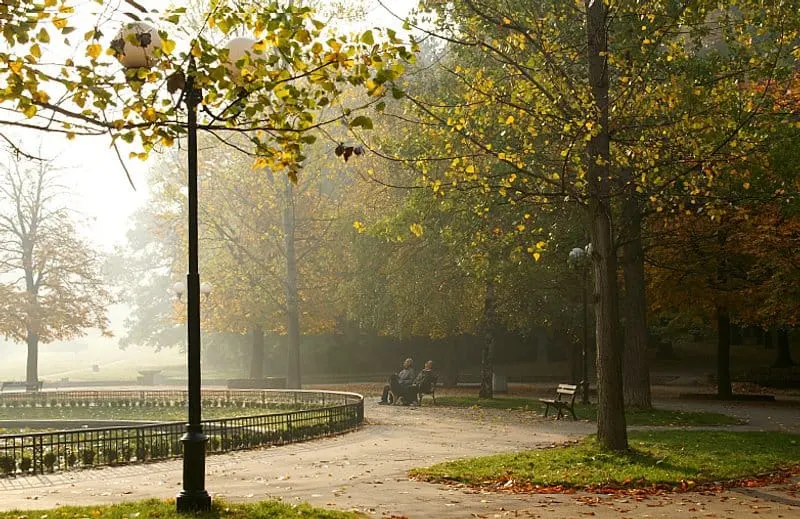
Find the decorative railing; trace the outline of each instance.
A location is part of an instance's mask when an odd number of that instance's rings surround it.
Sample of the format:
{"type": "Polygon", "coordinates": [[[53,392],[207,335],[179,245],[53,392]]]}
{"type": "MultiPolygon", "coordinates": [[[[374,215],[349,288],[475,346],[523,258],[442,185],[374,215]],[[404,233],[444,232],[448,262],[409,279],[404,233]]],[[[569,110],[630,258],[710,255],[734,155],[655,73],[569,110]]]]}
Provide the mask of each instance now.
{"type": "MultiPolygon", "coordinates": [[[[308,440],[352,430],[363,424],[364,414],[363,397],[354,393],[293,390],[238,390],[234,391],[204,391],[202,395],[204,405],[262,406],[267,407],[291,406],[298,410],[242,417],[203,420],[204,433],[208,436],[207,453],[218,453],[308,440]]],[[[30,475],[103,465],[111,465],[159,460],[180,456],[183,446],[180,440],[186,430],[182,422],[166,422],[152,425],[124,426],[0,435],[0,475],[30,475]]],[[[165,403],[186,402],[186,391],[60,391],[35,394],[0,394],[0,406],[61,406],[82,405],[95,406],[112,405],[135,406],[165,403]]]]}

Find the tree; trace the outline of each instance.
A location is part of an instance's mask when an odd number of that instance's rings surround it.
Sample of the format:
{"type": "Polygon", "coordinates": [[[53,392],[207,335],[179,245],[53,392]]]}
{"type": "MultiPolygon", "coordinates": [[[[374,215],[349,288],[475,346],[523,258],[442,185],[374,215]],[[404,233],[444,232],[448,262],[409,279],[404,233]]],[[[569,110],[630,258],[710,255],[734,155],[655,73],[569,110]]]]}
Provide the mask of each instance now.
{"type": "Polygon", "coordinates": [[[3,88],[0,105],[8,109],[0,122],[3,131],[16,127],[74,136],[108,134],[113,144],[124,142],[134,146],[131,156],[146,159],[151,151],[171,147],[188,129],[180,114],[179,91],[185,87],[188,73],[192,74],[195,87],[203,91],[198,128],[215,133],[224,143],[233,135],[247,135],[249,152],[258,157],[258,164],[295,179],[303,159],[303,146],[313,139],[307,132],[343,119],[357,126],[368,126],[368,117],[350,117],[352,111],[334,113],[330,119],[319,119],[319,109],[335,105],[344,87],[361,86],[374,98],[386,94],[385,83],[401,75],[405,60],[413,60],[413,43],[403,42],[392,31],[368,30],[351,38],[325,30],[326,24],[314,19],[311,7],[274,0],[269,2],[224,0],[212,2],[200,18],[204,25],[181,40],[184,6],[152,11],[132,0],[120,4],[96,0],[96,17],[89,17],[94,25],[85,28],[73,24],[75,8],[71,0],[43,0],[37,3],[11,2],[0,13],[7,50],[0,51],[0,58],[9,65],[0,72],[3,88]],[[151,69],[137,68],[123,72],[113,57],[151,47],[156,62],[151,69]],[[228,49],[217,44],[221,38],[244,32],[256,37],[248,54],[232,64],[228,49]],[[155,33],[140,26],[127,26],[119,38],[111,39],[121,28],[107,26],[117,13],[136,21],[144,19],[169,29],[155,33]],[[70,34],[83,34],[79,52],[74,52],[70,34]],[[45,44],[54,61],[41,59],[45,44]],[[191,72],[185,66],[192,61],[191,72]]]}
{"type": "Polygon", "coordinates": [[[6,315],[1,332],[10,340],[27,342],[28,350],[26,380],[29,389],[37,389],[39,344],[83,336],[88,328],[96,328],[109,335],[106,309],[112,300],[100,277],[101,259],[78,234],[73,219],[60,198],[64,193],[51,162],[23,163],[16,161],[3,165],[0,192],[0,272],[3,276],[2,291],[6,315]]]}

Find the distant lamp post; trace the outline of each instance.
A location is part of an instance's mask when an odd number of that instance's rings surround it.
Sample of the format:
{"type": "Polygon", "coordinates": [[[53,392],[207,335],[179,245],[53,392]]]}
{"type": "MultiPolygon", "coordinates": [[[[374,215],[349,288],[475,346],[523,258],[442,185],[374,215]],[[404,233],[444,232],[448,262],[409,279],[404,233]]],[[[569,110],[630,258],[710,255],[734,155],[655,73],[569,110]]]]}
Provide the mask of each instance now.
{"type": "MultiPolygon", "coordinates": [[[[197,146],[197,108],[202,98],[202,92],[195,85],[196,70],[194,59],[190,55],[180,98],[187,110],[188,192],[188,269],[186,284],[177,283],[172,287],[179,300],[185,292],[187,297],[188,419],[185,433],[181,440],[183,445],[183,488],[175,499],[178,512],[206,511],[211,509],[211,498],[205,488],[205,462],[207,437],[203,432],[201,417],[201,368],[200,299],[201,293],[207,294],[212,289],[208,283],[200,284],[198,264],[197,146]]],[[[156,49],[160,49],[161,39],[156,29],[142,22],[127,24],[110,45],[122,65],[129,69],[152,67],[158,60],[156,49]]]]}
{"type": "Polygon", "coordinates": [[[573,267],[582,271],[581,283],[582,287],[583,334],[581,358],[581,363],[582,379],[580,383],[581,389],[581,401],[584,405],[589,403],[588,344],[589,331],[588,326],[589,321],[588,314],[588,296],[589,266],[592,250],[592,246],[590,242],[585,248],[576,247],[570,250],[568,257],[568,263],[573,267]]]}

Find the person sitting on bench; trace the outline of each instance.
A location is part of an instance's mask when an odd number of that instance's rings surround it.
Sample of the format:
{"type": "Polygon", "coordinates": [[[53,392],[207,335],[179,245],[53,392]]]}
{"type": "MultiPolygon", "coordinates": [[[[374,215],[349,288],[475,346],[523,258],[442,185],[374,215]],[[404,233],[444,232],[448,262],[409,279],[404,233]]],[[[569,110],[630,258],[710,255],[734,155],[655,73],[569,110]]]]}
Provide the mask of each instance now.
{"type": "Polygon", "coordinates": [[[435,386],[438,380],[438,374],[433,369],[433,360],[429,360],[424,364],[424,369],[420,371],[414,381],[413,388],[417,395],[424,394],[432,394],[435,389],[435,386]]]}
{"type": "Polygon", "coordinates": [[[413,383],[415,379],[415,372],[413,368],[413,359],[407,358],[404,362],[402,370],[398,373],[391,376],[388,384],[384,386],[382,397],[378,404],[385,405],[389,403],[389,392],[394,393],[395,399],[402,398],[405,404],[410,404],[416,400],[416,392],[413,383]]]}

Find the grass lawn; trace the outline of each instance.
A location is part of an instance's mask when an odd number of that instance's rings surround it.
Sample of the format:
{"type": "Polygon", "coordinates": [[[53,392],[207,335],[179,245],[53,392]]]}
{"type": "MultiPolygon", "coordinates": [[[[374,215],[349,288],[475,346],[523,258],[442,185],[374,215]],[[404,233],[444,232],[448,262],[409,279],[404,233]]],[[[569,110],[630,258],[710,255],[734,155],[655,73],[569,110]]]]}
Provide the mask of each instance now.
{"type": "Polygon", "coordinates": [[[75,507],[61,507],[53,510],[0,512],[0,519],[42,518],[55,519],[96,518],[107,519],[128,519],[136,517],[158,519],[184,518],[189,517],[204,519],[226,518],[233,519],[308,519],[312,518],[327,519],[352,519],[364,516],[355,513],[315,508],[305,504],[291,505],[275,501],[267,501],[249,504],[230,504],[215,500],[212,505],[212,511],[201,514],[181,515],[176,512],[174,501],[162,501],[153,499],[144,501],[107,506],[75,507]]]}
{"type": "MultiPolygon", "coordinates": [[[[6,408],[0,407],[0,419],[16,420],[37,419],[69,420],[74,419],[167,421],[185,420],[187,416],[187,409],[179,406],[169,407],[115,407],[22,407],[6,408]]],[[[203,407],[202,411],[204,419],[259,415],[288,411],[288,409],[275,409],[251,407],[242,408],[236,407],[203,407]]]]}
{"type": "Polygon", "coordinates": [[[472,485],[489,484],[512,480],[518,485],[537,485],[547,487],[588,488],[615,485],[634,487],[645,487],[656,483],[675,486],[743,479],[778,469],[797,468],[800,464],[800,435],[775,432],[744,432],[665,430],[644,432],[629,432],[630,451],[626,453],[610,453],[601,449],[594,435],[575,445],[445,462],[426,468],[413,469],[409,475],[428,481],[454,481],[472,485]]]}
{"type": "MultiPolygon", "coordinates": [[[[736,425],[742,423],[737,419],[727,415],[711,412],[697,412],[657,409],[649,410],[626,410],[626,425],[671,426],[731,425],[736,425]]],[[[456,407],[472,407],[534,411],[539,414],[543,415],[545,411],[545,405],[539,402],[538,398],[502,396],[491,399],[480,399],[474,396],[442,396],[436,398],[437,405],[456,407]]],[[[596,421],[597,410],[596,406],[576,404],[575,409],[578,419],[596,421]]],[[[552,416],[554,412],[552,408],[550,412],[552,416]]]]}

